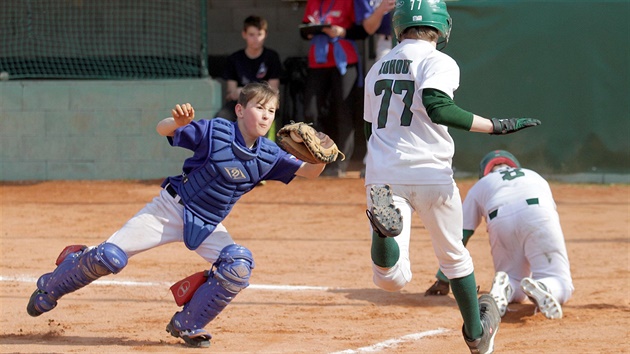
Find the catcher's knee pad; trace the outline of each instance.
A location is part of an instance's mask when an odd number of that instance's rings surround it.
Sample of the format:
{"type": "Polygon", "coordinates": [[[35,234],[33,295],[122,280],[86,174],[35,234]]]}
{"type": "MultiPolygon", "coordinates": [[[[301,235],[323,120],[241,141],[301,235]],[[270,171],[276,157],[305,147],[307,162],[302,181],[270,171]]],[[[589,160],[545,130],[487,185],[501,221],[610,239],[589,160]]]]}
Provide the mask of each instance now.
{"type": "Polygon", "coordinates": [[[172,323],[177,330],[200,331],[224,309],[240,291],[249,285],[249,280],[254,264],[253,256],[247,248],[234,244],[226,247],[221,251],[219,258],[213,265],[213,270],[209,272],[207,281],[197,289],[189,302],[185,304],[183,310],[173,316],[172,323]]]}
{"type": "Polygon", "coordinates": [[[59,264],[53,272],[42,275],[38,280],[37,284],[38,288],[32,296],[27,309],[30,314],[35,316],[53,309],[57,305],[57,300],[64,295],[77,290],[105,275],[119,272],[126,266],[128,258],[125,252],[117,246],[111,243],[103,243],[96,247],[87,248],[68,254],[59,264]]]}

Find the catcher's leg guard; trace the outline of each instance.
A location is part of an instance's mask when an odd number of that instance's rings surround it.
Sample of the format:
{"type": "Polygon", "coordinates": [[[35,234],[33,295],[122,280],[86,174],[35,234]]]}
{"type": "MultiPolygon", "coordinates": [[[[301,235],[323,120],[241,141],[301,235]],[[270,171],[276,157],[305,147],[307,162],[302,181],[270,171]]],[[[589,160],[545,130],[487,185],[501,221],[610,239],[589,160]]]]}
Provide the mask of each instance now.
{"type": "Polygon", "coordinates": [[[42,275],[37,282],[38,289],[33,293],[27,306],[28,314],[35,317],[53,309],[57,304],[57,300],[64,295],[79,289],[105,275],[118,273],[126,266],[128,258],[125,252],[117,246],[111,243],[103,243],[96,247],[80,249],[78,252],[68,253],[53,272],[42,275]]]}
{"type": "Polygon", "coordinates": [[[249,285],[248,281],[251,275],[251,271],[254,267],[253,256],[248,249],[240,245],[232,244],[222,250],[218,259],[213,265],[213,269],[209,273],[208,280],[197,289],[189,302],[185,304],[183,310],[175,313],[165,330],[175,337],[182,338],[189,346],[200,347],[206,347],[210,345],[211,335],[203,329],[211,321],[227,306],[240,291],[249,285]]]}

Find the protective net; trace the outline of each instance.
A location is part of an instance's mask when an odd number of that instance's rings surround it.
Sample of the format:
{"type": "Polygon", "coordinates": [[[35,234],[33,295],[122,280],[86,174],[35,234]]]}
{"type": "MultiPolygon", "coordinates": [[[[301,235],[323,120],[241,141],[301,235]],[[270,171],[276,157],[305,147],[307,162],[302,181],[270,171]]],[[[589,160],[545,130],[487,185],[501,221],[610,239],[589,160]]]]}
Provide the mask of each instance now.
{"type": "Polygon", "coordinates": [[[8,1],[1,0],[0,5],[0,72],[8,72],[11,79],[53,78],[58,79],[128,79],[175,78],[207,76],[206,23],[205,0],[32,0],[8,1]]]}

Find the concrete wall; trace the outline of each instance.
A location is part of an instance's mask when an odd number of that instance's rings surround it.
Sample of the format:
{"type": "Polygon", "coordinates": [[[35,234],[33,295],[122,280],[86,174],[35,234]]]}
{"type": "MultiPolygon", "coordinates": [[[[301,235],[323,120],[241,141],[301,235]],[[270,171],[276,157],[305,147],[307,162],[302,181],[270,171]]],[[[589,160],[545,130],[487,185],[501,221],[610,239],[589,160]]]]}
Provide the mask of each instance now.
{"type": "Polygon", "coordinates": [[[0,81],[0,181],[75,179],[154,179],[180,173],[183,159],[190,155],[190,151],[171,147],[166,139],[157,134],[155,127],[158,121],[170,115],[170,110],[175,104],[189,102],[195,107],[197,118],[211,117],[220,108],[221,95],[219,82],[211,79],[197,80],[109,81],[0,81]]]}

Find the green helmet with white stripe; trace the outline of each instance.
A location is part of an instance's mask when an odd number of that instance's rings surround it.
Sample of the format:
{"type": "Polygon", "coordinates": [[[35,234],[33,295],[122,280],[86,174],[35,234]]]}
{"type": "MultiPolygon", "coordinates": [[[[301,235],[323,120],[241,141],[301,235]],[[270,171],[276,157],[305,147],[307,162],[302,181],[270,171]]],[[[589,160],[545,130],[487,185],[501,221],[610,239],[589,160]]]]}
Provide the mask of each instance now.
{"type": "Polygon", "coordinates": [[[393,27],[397,40],[403,31],[410,27],[421,26],[427,26],[432,27],[439,31],[441,40],[437,41],[441,44],[448,42],[452,26],[452,20],[447,11],[446,3],[442,0],[397,0],[392,18],[393,27]]]}

